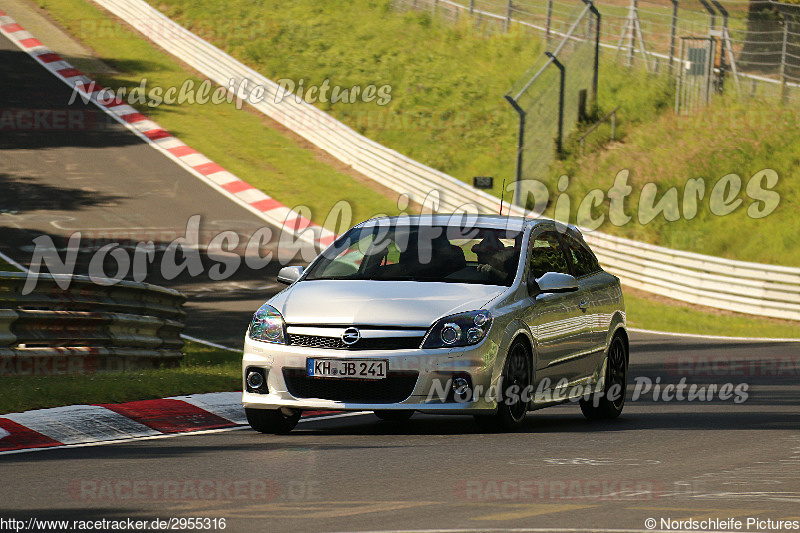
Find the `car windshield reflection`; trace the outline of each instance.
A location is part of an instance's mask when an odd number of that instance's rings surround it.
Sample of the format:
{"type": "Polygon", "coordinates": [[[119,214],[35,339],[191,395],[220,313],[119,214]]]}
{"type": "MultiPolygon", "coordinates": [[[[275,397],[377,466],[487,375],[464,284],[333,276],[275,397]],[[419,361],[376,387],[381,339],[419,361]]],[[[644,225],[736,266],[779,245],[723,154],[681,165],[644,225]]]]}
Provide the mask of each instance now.
{"type": "Polygon", "coordinates": [[[513,283],[519,261],[522,232],[490,228],[471,228],[467,233],[453,226],[406,226],[376,227],[356,227],[342,237],[311,266],[305,280],[354,280],[464,283],[509,286],[513,283]]]}

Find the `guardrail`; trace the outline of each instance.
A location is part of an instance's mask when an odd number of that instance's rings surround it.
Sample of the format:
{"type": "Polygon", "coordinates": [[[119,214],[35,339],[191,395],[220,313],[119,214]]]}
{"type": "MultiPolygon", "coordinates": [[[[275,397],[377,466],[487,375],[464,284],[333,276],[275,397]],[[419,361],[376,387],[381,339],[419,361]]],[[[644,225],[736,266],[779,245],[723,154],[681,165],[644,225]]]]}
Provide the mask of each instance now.
{"type": "Polygon", "coordinates": [[[0,276],[0,376],[6,375],[86,373],[119,370],[175,364],[182,358],[183,341],[180,335],[184,328],[185,312],[181,309],[187,298],[177,291],[148,284],[124,281],[112,286],[97,285],[87,277],[73,276],[68,289],[62,290],[57,283],[58,276],[38,274],[39,280],[33,292],[24,296],[23,291],[27,274],[2,272],[0,276]]]}
{"type": "MultiPolygon", "coordinates": [[[[278,85],[171,20],[142,0],[93,0],[98,4],[123,20],[156,44],[216,83],[226,87],[233,78],[237,87],[245,79],[264,88],[264,98],[256,103],[244,98],[252,106],[373,180],[397,192],[409,194],[411,200],[421,204],[432,190],[439,193],[438,212],[459,211],[470,205],[485,213],[498,213],[501,200],[444,173],[426,166],[363,136],[310,104],[290,98],[275,99],[280,89],[278,85]]],[[[685,301],[728,310],[800,321],[800,268],[780,267],[728,260],[677,251],[592,232],[585,234],[604,266],[630,286],[685,301]]],[[[510,213],[518,215],[526,214],[519,207],[511,206],[510,213]]]]}
{"type": "Polygon", "coordinates": [[[749,314],[785,319],[800,320],[800,269],[730,260],[670,249],[594,232],[584,232],[584,238],[592,247],[605,269],[619,277],[624,285],[690,303],[749,314]]]}

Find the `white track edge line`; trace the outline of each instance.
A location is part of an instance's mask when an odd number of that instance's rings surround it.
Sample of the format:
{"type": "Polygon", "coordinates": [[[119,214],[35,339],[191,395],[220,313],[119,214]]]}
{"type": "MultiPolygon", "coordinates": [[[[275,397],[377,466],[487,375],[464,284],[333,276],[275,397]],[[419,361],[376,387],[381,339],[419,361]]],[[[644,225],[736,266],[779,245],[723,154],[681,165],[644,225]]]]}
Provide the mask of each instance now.
{"type": "Polygon", "coordinates": [[[698,338],[714,340],[727,340],[753,342],[772,342],[795,343],[800,343],[800,338],[782,338],[752,337],[724,336],[686,333],[668,332],[636,328],[628,328],[628,331],[641,333],[668,336],[698,338]]]}
{"type": "Polygon", "coordinates": [[[226,346],[202,339],[191,336],[185,334],[181,334],[180,337],[185,340],[205,345],[211,347],[219,349],[236,353],[242,353],[242,349],[237,349],[231,348],[226,346]]]}
{"type": "Polygon", "coordinates": [[[20,270],[24,273],[30,273],[29,269],[28,269],[8,256],[1,252],[0,253],[0,259],[20,270]]]}

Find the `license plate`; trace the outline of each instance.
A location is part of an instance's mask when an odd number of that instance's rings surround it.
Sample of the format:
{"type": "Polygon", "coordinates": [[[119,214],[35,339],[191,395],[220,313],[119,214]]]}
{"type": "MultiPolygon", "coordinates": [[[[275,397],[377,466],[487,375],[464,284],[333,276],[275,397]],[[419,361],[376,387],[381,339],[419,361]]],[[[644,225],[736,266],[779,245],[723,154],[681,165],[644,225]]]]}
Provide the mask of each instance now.
{"type": "Polygon", "coordinates": [[[388,370],[388,360],[360,359],[307,359],[307,375],[310,377],[343,378],[376,380],[386,378],[388,370]]]}

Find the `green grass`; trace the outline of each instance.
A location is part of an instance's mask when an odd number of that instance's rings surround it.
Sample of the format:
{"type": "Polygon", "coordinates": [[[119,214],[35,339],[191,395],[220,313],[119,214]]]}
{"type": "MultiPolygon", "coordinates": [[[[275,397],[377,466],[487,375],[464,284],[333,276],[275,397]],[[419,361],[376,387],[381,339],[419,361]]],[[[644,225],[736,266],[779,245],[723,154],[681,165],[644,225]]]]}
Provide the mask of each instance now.
{"type": "MultiPolygon", "coordinates": [[[[321,4],[315,0],[298,0],[288,5],[275,0],[215,2],[211,0],[159,0],[154,6],[272,79],[304,80],[306,88],[329,78],[331,85],[390,84],[393,98],[385,108],[370,104],[316,103],[322,108],[370,138],[469,183],[476,175],[495,175],[497,196],[503,179],[514,176],[517,117],[502,96],[542,54],[540,39],[514,31],[506,35],[470,25],[466,16],[454,25],[422,12],[393,12],[390,0],[335,0],[321,4]],[[245,25],[243,31],[221,31],[208,25],[215,17],[245,25]]],[[[620,106],[618,136],[623,140],[605,149],[609,126],[602,126],[590,140],[590,154],[580,158],[574,138],[568,141],[564,160],[556,162],[545,176],[536,176],[551,192],[549,216],[554,214],[557,178],[564,172],[572,177],[567,193],[571,200],[573,217],[581,200],[590,189],[609,190],[619,170],[629,169],[634,190],[626,210],[635,214],[641,187],[648,182],[656,183],[661,194],[673,185],[682,189],[688,178],[704,178],[709,192],[716,181],[731,173],[739,175],[745,184],[759,170],[772,167],[779,175],[780,207],[768,218],[756,221],[745,213],[752,201],[740,190],[744,205],[728,216],[716,216],[709,210],[707,194],[694,219],[668,222],[661,216],[646,224],[635,221],[620,228],[606,220],[600,230],[680,249],[750,261],[790,265],[800,265],[798,190],[800,139],[792,110],[786,109],[782,120],[769,119],[780,110],[771,102],[718,99],[712,108],[712,118],[704,122],[705,113],[682,119],[673,115],[674,82],[621,67],[610,51],[603,50],[600,77],[601,113],[620,106]],[[741,112],[749,115],[742,125],[741,112]]]]}
{"type": "Polygon", "coordinates": [[[372,103],[315,103],[321,108],[368,137],[428,165],[471,183],[472,176],[496,176],[495,193],[499,195],[502,178],[512,179],[518,116],[502,96],[543,52],[540,41],[522,33],[504,34],[463,23],[455,27],[419,12],[397,13],[390,8],[390,0],[326,1],[302,0],[290,3],[268,0],[256,4],[245,0],[233,0],[228,2],[169,0],[152,3],[158,9],[273,80],[289,79],[308,87],[328,81],[330,85],[348,88],[357,85],[391,85],[391,100],[385,107],[372,103]],[[206,22],[216,17],[235,23],[262,21],[262,25],[250,24],[252,35],[246,31],[215,31],[206,22]]]}
{"type": "Polygon", "coordinates": [[[241,390],[241,355],[233,352],[227,352],[190,342],[185,345],[185,357],[178,367],[129,371],[117,373],[100,373],[88,375],[65,375],[2,377],[0,383],[3,393],[0,397],[0,414],[76,404],[116,403],[198,393],[241,390]]]}
{"type": "MultiPolygon", "coordinates": [[[[630,172],[629,184],[634,189],[627,202],[626,212],[634,217],[630,223],[617,227],[607,217],[599,229],[645,242],[722,257],[765,263],[793,266],[800,266],[800,213],[798,200],[800,188],[800,138],[796,111],[757,101],[738,101],[733,98],[719,98],[707,111],[688,117],[680,117],[668,112],[626,128],[624,141],[581,158],[573,154],[557,164],[557,174],[566,173],[571,177],[569,192],[572,202],[571,216],[574,221],[578,201],[591,189],[609,190],[619,170],[626,169],[630,172]],[[680,209],[678,221],[667,221],[662,214],[649,222],[637,219],[639,194],[646,183],[656,183],[659,198],[674,186],[680,209]],[[746,186],[753,176],[763,169],[773,169],[780,179],[774,189],[781,199],[774,212],[763,218],[752,218],[747,212],[757,202],[747,192],[746,186]],[[719,216],[710,211],[709,202],[712,189],[719,180],[730,173],[740,177],[742,188],[733,196],[742,202],[731,215],[719,216]],[[682,206],[685,186],[690,178],[703,178],[706,189],[705,197],[699,202],[696,216],[691,217],[682,206]]],[[[628,111],[622,110],[622,121],[626,120],[628,111]]],[[[609,210],[597,210],[598,215],[609,210]]]]}
{"type": "Polygon", "coordinates": [[[791,321],[760,318],[710,309],[688,306],[677,301],[664,298],[654,299],[641,293],[632,294],[624,288],[628,327],[669,332],[729,336],[777,338],[800,338],[800,325],[791,321]]]}
{"type": "MultiPolygon", "coordinates": [[[[353,208],[354,222],[382,213],[392,214],[398,211],[394,201],[339,171],[316,156],[306,143],[295,141],[267,125],[264,116],[235,109],[233,104],[211,105],[187,105],[135,106],[185,142],[238,176],[290,207],[304,205],[309,207],[316,222],[323,223],[333,205],[340,200],[347,200],[353,208]]],[[[40,0],[39,5],[72,34],[94,50],[99,58],[120,73],[109,74],[90,71],[93,64],[76,60],[75,64],[106,86],[134,88],[146,77],[148,87],[179,87],[188,79],[194,80],[196,88],[203,80],[186,72],[178,62],[112,19],[104,12],[84,0],[40,0]]]]}
{"type": "MultiPolygon", "coordinates": [[[[384,107],[372,102],[316,104],[367,136],[420,161],[468,182],[476,175],[496,176],[494,193],[498,195],[503,180],[514,176],[517,116],[502,96],[543,53],[538,38],[513,31],[506,35],[470,25],[465,16],[457,26],[420,12],[397,13],[389,0],[335,0],[322,5],[314,0],[299,0],[287,5],[276,0],[215,2],[211,0],[160,0],[155,7],[272,79],[303,80],[306,88],[329,80],[330,86],[390,85],[392,100],[384,107]],[[217,18],[226,21],[217,27],[208,23],[217,18]]],[[[688,178],[703,178],[708,191],[692,220],[667,221],[662,215],[647,223],[636,218],[619,228],[606,218],[598,230],[688,251],[750,261],[788,265],[800,265],[798,190],[800,181],[800,143],[795,112],[766,101],[717,98],[710,111],[683,118],[673,115],[674,82],[619,66],[612,53],[604,50],[600,78],[600,113],[620,106],[617,136],[622,140],[607,147],[608,125],[601,126],[589,140],[589,154],[580,158],[574,136],[567,140],[564,160],[555,162],[545,176],[535,176],[551,190],[549,215],[553,217],[559,175],[570,175],[571,218],[590,189],[609,190],[619,170],[628,169],[633,190],[625,211],[636,216],[640,190],[647,183],[656,183],[660,195],[671,187],[678,187],[678,201],[688,178]],[[745,184],[759,169],[773,168],[780,178],[775,190],[782,198],[777,210],[765,219],[751,219],[746,212],[753,202],[743,187],[738,196],[744,203],[731,214],[719,217],[708,209],[710,188],[723,176],[736,173],[745,184]]],[[[144,110],[188,143],[288,205],[308,204],[320,223],[336,200],[348,199],[355,208],[355,221],[379,212],[396,213],[395,204],[336,171],[277,132],[263,126],[259,117],[225,106],[165,106],[144,110]],[[231,135],[219,135],[223,126],[231,135]]],[[[48,11],[98,52],[101,58],[125,74],[99,77],[105,84],[135,86],[143,76],[153,85],[179,85],[187,77],[176,63],[144,41],[114,26],[99,10],[79,0],[41,0],[48,11]]],[[[608,211],[608,200],[596,214],[608,211]]]]}
{"type": "Polygon", "coordinates": [[[21,271],[17,268],[1,259],[0,260],[0,272],[18,272],[21,271]]]}

